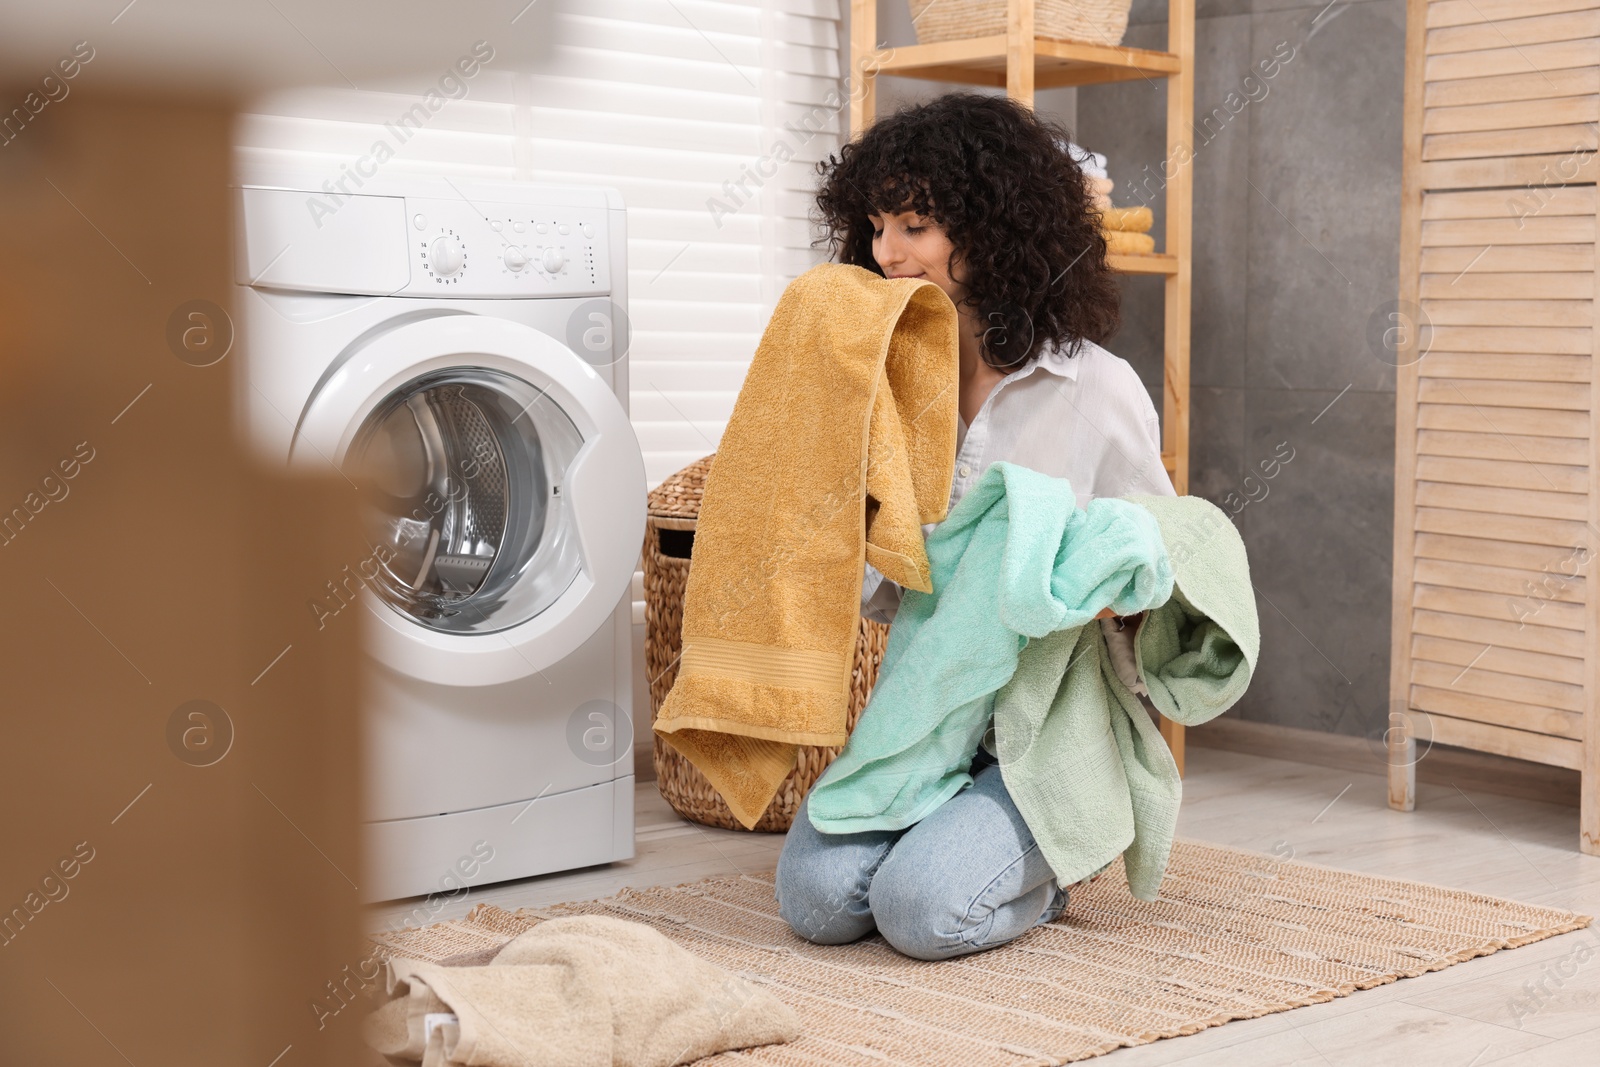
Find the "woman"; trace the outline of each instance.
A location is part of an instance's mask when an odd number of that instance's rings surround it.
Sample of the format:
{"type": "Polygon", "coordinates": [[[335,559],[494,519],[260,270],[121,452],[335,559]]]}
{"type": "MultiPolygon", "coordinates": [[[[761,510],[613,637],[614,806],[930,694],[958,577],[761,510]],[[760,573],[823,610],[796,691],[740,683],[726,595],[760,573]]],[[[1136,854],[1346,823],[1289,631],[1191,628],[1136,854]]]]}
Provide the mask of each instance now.
{"type": "MultiPolygon", "coordinates": [[[[1174,493],[1161,461],[1158,418],[1145,388],[1129,365],[1100,346],[1119,326],[1119,297],[1086,178],[1067,154],[1066,131],[1007,99],[957,92],[883,119],[819,166],[818,214],[833,257],[891,277],[922,278],[940,287],[957,307],[960,322],[958,451],[950,500],[951,509],[993,461],[1006,460],[1071,482],[1081,508],[1095,497],[1174,493]]],[[[877,929],[895,949],[921,959],[942,959],[996,947],[1059,915],[1068,902],[1006,790],[998,765],[992,724],[970,765],[973,781],[918,824],[903,830],[830,835],[815,830],[802,803],[779,859],[776,889],[780,913],[802,937],[824,945],[851,942],[877,929]]],[[[863,584],[863,614],[888,622],[898,607],[900,590],[868,565],[863,584]]],[[[1107,619],[1108,637],[1123,680],[1132,679],[1131,629],[1107,619]]]]}

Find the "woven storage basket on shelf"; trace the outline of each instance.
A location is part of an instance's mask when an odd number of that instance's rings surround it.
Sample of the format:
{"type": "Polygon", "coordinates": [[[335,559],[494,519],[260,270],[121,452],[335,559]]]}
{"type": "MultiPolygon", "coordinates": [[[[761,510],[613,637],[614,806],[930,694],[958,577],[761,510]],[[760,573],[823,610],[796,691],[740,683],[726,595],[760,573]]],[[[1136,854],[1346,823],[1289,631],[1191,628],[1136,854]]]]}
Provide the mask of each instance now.
{"type": "MultiPolygon", "coordinates": [[[[1127,26],[1131,0],[1034,0],[1036,36],[1110,46],[1120,45],[1127,26]]],[[[919,44],[1006,34],[1007,0],[907,0],[919,44]]]]}
{"type": "MultiPolygon", "coordinates": [[[[690,565],[689,555],[706,479],[715,454],[705,457],[671,475],[650,493],[643,559],[646,632],[645,657],[653,724],[675,680],[680,652],[684,593],[690,565]]],[[[744,829],[718,793],[693,765],[652,730],[654,762],[660,793],[679,814],[693,822],[730,829],[744,829]]],[[[752,829],[767,832],[787,832],[803,798],[842,747],[800,746],[796,769],[784,780],[770,806],[752,829]]],[[[847,729],[852,731],[873,687],[885,648],[888,626],[862,617],[857,639],[847,729]]]]}

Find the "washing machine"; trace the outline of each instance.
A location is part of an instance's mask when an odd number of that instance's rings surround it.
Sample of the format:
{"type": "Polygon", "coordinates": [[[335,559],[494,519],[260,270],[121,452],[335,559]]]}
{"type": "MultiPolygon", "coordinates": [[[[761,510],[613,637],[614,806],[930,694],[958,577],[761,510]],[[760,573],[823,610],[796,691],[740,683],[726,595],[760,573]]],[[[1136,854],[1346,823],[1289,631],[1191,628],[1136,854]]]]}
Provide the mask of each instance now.
{"type": "Polygon", "coordinates": [[[365,557],[308,591],[316,627],[353,624],[343,604],[364,612],[366,899],[396,899],[616,861],[633,853],[631,585],[643,537],[647,487],[640,448],[628,416],[625,209],[616,189],[445,178],[366,176],[258,166],[237,172],[237,419],[252,449],[265,461],[342,477],[362,496],[365,557]]]}

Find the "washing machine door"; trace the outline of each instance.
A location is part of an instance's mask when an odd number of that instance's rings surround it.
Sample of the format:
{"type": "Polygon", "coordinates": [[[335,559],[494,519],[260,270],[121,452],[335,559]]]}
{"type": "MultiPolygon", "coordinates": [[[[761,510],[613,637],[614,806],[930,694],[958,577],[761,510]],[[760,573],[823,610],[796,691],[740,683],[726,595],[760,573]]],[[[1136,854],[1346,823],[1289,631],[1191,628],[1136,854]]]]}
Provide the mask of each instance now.
{"type": "Polygon", "coordinates": [[[295,459],[334,463],[364,494],[365,536],[372,552],[361,568],[377,625],[370,647],[375,658],[406,676],[442,685],[494,685],[526,677],[559,662],[608,622],[631,582],[645,529],[646,485],[642,456],[630,421],[610,389],[589,364],[553,338],[522,324],[476,315],[451,315],[408,323],[377,335],[333,370],[308,404],[295,435],[295,459]]]}

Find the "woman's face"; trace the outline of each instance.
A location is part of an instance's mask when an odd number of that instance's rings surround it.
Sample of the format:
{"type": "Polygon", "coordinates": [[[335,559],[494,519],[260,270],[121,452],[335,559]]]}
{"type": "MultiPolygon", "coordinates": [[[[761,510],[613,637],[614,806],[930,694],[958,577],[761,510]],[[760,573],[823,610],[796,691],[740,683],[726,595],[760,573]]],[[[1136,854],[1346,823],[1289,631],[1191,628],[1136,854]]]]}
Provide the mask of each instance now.
{"type": "Polygon", "coordinates": [[[965,287],[951,276],[949,265],[953,247],[944,230],[937,222],[911,211],[867,216],[873,228],[872,250],[874,257],[887,278],[922,278],[936,285],[957,304],[965,294],[965,287]]]}

